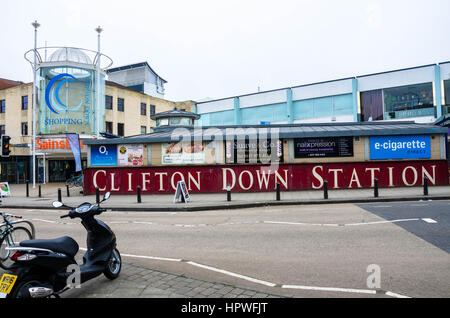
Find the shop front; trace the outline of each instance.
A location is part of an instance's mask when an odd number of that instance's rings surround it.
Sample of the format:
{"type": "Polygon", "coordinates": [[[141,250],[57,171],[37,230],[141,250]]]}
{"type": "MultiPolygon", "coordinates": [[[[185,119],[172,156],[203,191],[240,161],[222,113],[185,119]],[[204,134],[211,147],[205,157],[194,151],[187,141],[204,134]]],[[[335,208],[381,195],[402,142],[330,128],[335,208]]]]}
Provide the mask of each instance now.
{"type": "Polygon", "coordinates": [[[25,183],[28,179],[30,169],[31,157],[27,156],[11,156],[13,157],[1,158],[0,163],[0,178],[3,182],[16,183],[25,183]]]}
{"type": "Polygon", "coordinates": [[[283,191],[322,189],[326,181],[329,189],[372,188],[377,179],[379,187],[409,187],[422,185],[426,177],[429,185],[445,185],[449,183],[446,141],[446,129],[432,125],[403,122],[399,123],[379,123],[320,125],[292,125],[241,127],[238,133],[235,127],[216,129],[192,129],[192,141],[177,137],[174,131],[166,130],[146,135],[110,140],[89,141],[90,153],[90,162],[85,172],[85,193],[90,194],[95,193],[96,188],[120,194],[136,193],[138,185],[143,193],[174,193],[178,182],[183,179],[191,192],[225,192],[228,188],[236,192],[254,191],[274,191],[278,183],[283,191]]]}
{"type": "MultiPolygon", "coordinates": [[[[39,138],[36,140],[37,162],[37,180],[39,183],[54,182],[64,182],[76,174],[75,163],[74,157],[70,146],[66,137],[60,136],[43,138],[39,138]]],[[[82,161],[82,167],[87,168],[87,147],[83,144],[83,140],[80,140],[80,145],[82,161]]]]}

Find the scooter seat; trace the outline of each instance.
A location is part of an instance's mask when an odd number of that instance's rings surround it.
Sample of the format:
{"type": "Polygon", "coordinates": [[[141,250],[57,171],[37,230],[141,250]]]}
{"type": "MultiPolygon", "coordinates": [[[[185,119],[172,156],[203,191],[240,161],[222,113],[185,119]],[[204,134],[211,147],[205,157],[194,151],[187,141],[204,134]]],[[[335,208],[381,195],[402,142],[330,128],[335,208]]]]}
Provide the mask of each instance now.
{"type": "Polygon", "coordinates": [[[70,256],[75,256],[79,249],[77,242],[68,236],[58,238],[54,239],[40,239],[28,240],[20,242],[20,246],[24,247],[28,247],[41,248],[50,250],[54,252],[66,254],[70,256]]]}

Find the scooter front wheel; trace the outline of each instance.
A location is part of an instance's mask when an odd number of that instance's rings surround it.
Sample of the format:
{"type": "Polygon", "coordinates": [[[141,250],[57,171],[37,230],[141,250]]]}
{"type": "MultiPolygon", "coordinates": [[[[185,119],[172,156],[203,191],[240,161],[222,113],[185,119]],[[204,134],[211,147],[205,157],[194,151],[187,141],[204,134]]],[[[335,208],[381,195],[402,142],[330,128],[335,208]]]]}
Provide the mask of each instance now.
{"type": "Polygon", "coordinates": [[[121,257],[119,252],[117,248],[115,248],[112,252],[110,259],[103,273],[108,279],[112,280],[116,279],[119,275],[121,270],[122,264],[121,257]]]}

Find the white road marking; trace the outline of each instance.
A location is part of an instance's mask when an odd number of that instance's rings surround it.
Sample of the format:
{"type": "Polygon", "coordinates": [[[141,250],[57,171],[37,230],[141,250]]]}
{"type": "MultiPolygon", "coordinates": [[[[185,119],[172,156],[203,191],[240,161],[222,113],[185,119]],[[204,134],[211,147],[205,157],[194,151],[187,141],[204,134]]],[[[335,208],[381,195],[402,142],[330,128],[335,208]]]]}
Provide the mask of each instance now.
{"type": "Polygon", "coordinates": [[[397,293],[393,293],[393,292],[388,291],[384,293],[386,294],[386,295],[391,297],[402,298],[411,298],[411,297],[403,295],[397,293]]]}
{"type": "Polygon", "coordinates": [[[338,224],[321,224],[309,223],[291,222],[273,221],[263,221],[263,223],[268,224],[274,224],[291,225],[301,225],[318,226],[328,226],[337,227],[340,225],[338,224]]]}
{"type": "Polygon", "coordinates": [[[422,218],[422,220],[428,223],[437,223],[437,221],[433,220],[435,219],[427,218],[422,218]]]}
{"type": "Polygon", "coordinates": [[[356,223],[345,224],[345,226],[349,226],[364,225],[370,225],[379,224],[392,223],[403,222],[412,221],[416,221],[421,220],[418,218],[413,218],[409,219],[399,219],[395,220],[379,221],[370,222],[356,223]]]}
{"type": "Polygon", "coordinates": [[[186,263],[188,264],[205,269],[216,272],[226,275],[238,278],[249,281],[255,283],[260,284],[271,287],[275,287],[277,285],[276,284],[269,282],[257,279],[243,275],[231,272],[213,267],[201,264],[194,262],[190,261],[186,263]]]}
{"type": "Polygon", "coordinates": [[[371,294],[376,294],[376,290],[355,289],[340,288],[328,287],[305,286],[297,285],[282,285],[281,288],[290,289],[297,289],[308,290],[319,291],[340,292],[354,293],[371,294]]]}
{"type": "Polygon", "coordinates": [[[146,256],[139,255],[125,254],[120,254],[125,257],[138,258],[147,259],[164,261],[175,262],[179,262],[183,261],[181,259],[167,258],[162,257],[146,256]]]}

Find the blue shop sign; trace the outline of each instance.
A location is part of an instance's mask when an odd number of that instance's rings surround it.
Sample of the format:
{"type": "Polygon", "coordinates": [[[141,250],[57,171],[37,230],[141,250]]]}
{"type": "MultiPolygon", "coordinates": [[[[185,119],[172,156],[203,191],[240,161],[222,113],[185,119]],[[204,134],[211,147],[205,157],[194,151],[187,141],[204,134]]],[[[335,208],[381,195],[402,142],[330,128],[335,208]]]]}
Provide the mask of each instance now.
{"type": "Polygon", "coordinates": [[[422,135],[408,136],[376,136],[370,137],[370,160],[387,159],[423,159],[431,157],[431,139],[429,135],[422,135]]]}
{"type": "Polygon", "coordinates": [[[117,145],[91,145],[91,166],[117,166],[118,164],[117,145]]]}

